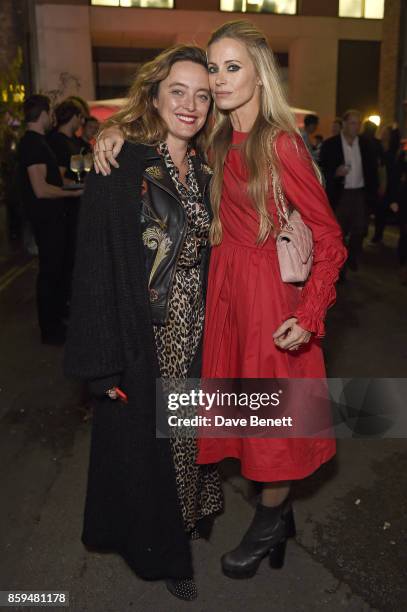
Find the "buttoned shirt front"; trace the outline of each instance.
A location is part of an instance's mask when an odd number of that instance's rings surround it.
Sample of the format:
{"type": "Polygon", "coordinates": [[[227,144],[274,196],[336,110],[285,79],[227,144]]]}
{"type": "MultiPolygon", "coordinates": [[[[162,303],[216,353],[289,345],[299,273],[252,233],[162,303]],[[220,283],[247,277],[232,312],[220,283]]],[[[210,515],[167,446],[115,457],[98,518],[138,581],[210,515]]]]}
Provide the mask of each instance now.
{"type": "Polygon", "coordinates": [[[341,138],[345,164],[349,167],[349,171],[345,178],[344,189],[354,189],[363,188],[365,185],[359,139],[357,135],[352,144],[352,145],[349,144],[341,131],[341,138]]]}

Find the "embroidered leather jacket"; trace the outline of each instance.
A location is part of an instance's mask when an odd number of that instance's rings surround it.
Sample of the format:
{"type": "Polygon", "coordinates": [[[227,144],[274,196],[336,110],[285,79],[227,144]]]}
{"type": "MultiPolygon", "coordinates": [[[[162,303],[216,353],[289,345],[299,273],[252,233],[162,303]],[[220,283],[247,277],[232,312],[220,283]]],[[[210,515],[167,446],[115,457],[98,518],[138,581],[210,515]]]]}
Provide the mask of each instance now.
{"type": "MultiPolygon", "coordinates": [[[[145,165],[143,176],[141,195],[142,200],[141,215],[141,229],[144,248],[148,287],[152,318],[153,324],[164,325],[168,319],[168,303],[178,259],[184,243],[187,229],[186,214],[178,193],[162,157],[154,147],[147,147],[148,152],[144,159],[145,165]]],[[[204,203],[212,219],[209,197],[208,186],[212,172],[210,168],[200,156],[193,154],[192,159],[196,178],[203,198],[204,203]]],[[[208,246],[201,249],[200,265],[205,276],[208,259],[209,251],[208,246]]]]}

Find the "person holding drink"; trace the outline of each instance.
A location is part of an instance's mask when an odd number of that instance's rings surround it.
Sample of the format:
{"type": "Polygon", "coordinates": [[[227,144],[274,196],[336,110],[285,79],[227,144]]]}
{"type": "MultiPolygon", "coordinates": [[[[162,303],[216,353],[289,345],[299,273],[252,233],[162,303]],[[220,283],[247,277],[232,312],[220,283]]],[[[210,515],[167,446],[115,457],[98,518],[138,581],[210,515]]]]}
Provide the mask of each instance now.
{"type": "Polygon", "coordinates": [[[45,136],[51,125],[50,99],[42,95],[31,95],[24,103],[24,116],[26,124],[26,131],[20,142],[18,149],[21,195],[25,212],[33,231],[38,248],[39,260],[39,269],[36,288],[36,295],[38,319],[43,344],[60,345],[65,342],[65,326],[63,320],[64,305],[66,301],[65,284],[60,281],[64,276],[66,253],[66,217],[65,212],[69,198],[72,202],[77,199],[76,193],[64,191],[62,178],[55,155],[49,146],[45,136]]]}
{"type": "MultiPolygon", "coordinates": [[[[364,238],[368,233],[368,202],[376,198],[379,184],[378,177],[378,167],[375,161],[373,149],[366,137],[359,135],[361,124],[361,116],[359,110],[349,110],[343,116],[342,129],[340,133],[324,141],[320,153],[320,166],[325,176],[328,197],[335,212],[343,233],[344,238],[348,239],[349,255],[346,266],[355,272],[358,268],[364,238]]],[[[340,278],[345,279],[343,268],[340,278]]]]}
{"type": "MultiPolygon", "coordinates": [[[[81,178],[84,167],[84,163],[79,139],[74,136],[83,123],[82,111],[78,104],[71,100],[65,100],[58,105],[55,110],[56,130],[49,136],[49,144],[56,157],[65,189],[74,190],[81,187],[81,178]]],[[[76,246],[76,240],[81,197],[70,197],[65,200],[66,244],[66,250],[64,280],[66,297],[65,314],[69,315],[69,306],[76,246]]]]}
{"type": "Polygon", "coordinates": [[[72,101],[66,100],[60,103],[55,109],[54,113],[56,122],[56,128],[49,136],[48,141],[51,148],[54,152],[57,159],[61,174],[65,184],[69,184],[75,179],[75,175],[71,172],[71,156],[81,155],[80,141],[75,136],[75,134],[81,126],[83,122],[81,110],[77,104],[72,101]]]}

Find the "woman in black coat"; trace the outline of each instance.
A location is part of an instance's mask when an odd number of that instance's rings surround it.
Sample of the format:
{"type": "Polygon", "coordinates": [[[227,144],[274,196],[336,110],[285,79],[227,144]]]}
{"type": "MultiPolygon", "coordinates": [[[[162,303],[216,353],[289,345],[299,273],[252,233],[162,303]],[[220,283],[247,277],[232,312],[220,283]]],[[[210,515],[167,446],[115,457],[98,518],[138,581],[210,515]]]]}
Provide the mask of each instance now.
{"type": "Polygon", "coordinates": [[[65,358],[66,374],[88,381],[96,402],[94,411],[88,484],[82,540],[88,547],[118,551],[141,577],[152,579],[166,578],[168,590],[182,599],[194,599],[197,595],[188,540],[198,536],[201,522],[223,509],[219,475],[215,466],[197,466],[195,439],[158,439],[156,435],[156,379],[200,376],[200,346],[204,321],[204,283],[208,252],[207,240],[211,217],[207,188],[210,178],[210,171],[201,152],[205,150],[206,122],[211,103],[204,51],[194,46],[178,46],[164,52],[142,68],[130,92],[128,105],[110,121],[121,127],[128,138],[118,158],[119,168],[106,179],[93,173],[89,176],[82,206],[71,315],[65,358]],[[128,403],[119,400],[125,394],[128,403]]]}

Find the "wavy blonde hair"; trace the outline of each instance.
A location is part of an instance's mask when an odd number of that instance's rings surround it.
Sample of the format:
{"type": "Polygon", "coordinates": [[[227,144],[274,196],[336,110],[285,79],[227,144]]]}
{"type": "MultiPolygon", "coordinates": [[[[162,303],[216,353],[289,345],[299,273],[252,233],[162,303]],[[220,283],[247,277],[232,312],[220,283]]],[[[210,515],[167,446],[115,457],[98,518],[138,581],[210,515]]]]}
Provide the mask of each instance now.
{"type": "MultiPolygon", "coordinates": [[[[272,188],[276,199],[277,186],[280,181],[278,156],[275,147],[277,135],[283,131],[292,135],[299,134],[294,115],[289,106],[282,87],[275,58],[266,38],[254,25],[245,21],[232,21],[223,25],[212,34],[208,43],[208,47],[224,38],[234,39],[245,45],[262,84],[261,88],[260,109],[254,124],[242,148],[243,158],[248,170],[248,193],[259,216],[259,229],[257,242],[261,243],[265,241],[273,229],[273,220],[267,208],[267,203],[272,176],[272,188]]],[[[229,112],[214,108],[214,125],[210,144],[214,175],[211,186],[211,195],[214,217],[210,232],[211,243],[215,245],[220,244],[222,237],[222,228],[219,214],[223,179],[223,167],[232,139],[232,125],[229,112]]]]}
{"type": "MultiPolygon", "coordinates": [[[[160,116],[154,105],[154,101],[158,96],[160,83],[167,78],[173,65],[178,62],[187,61],[195,63],[202,66],[207,70],[206,52],[201,48],[194,45],[176,45],[162,52],[152,60],[144,64],[139,71],[129,91],[127,101],[124,107],[107,120],[101,127],[99,134],[109,127],[119,127],[127,139],[145,144],[156,145],[161,141],[166,139],[168,130],[165,122],[160,116]]],[[[205,125],[193,139],[192,144],[202,153],[206,153],[208,141],[210,107],[205,125]]]]}

